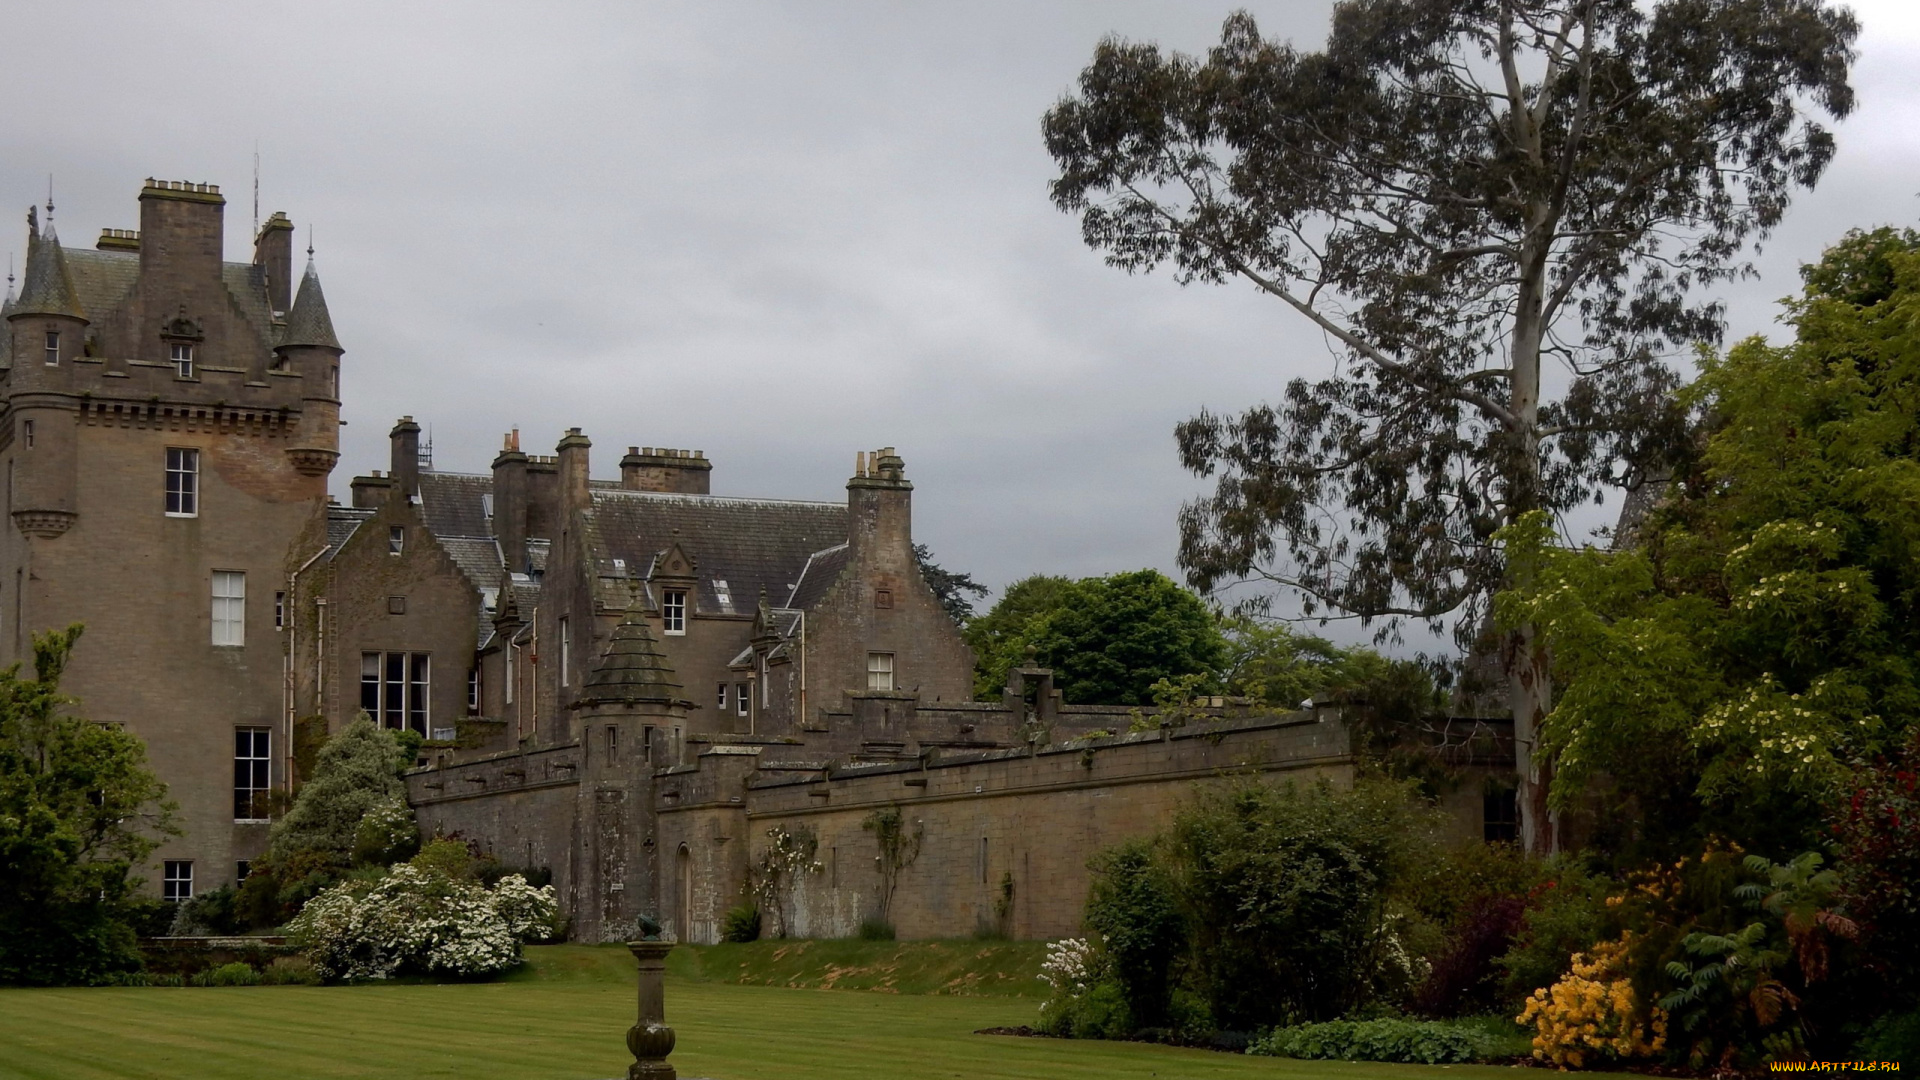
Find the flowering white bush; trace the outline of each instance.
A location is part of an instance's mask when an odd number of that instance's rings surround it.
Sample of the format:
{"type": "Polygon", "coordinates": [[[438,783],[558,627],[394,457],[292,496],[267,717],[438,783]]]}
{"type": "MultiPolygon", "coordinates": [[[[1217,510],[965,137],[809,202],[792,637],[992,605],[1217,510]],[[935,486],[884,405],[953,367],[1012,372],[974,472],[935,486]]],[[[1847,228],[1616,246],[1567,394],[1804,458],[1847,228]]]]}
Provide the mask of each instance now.
{"type": "Polygon", "coordinates": [[[325,979],[381,979],[407,972],[461,976],[485,975],[507,969],[519,963],[521,941],[545,937],[558,908],[551,887],[533,888],[518,874],[503,878],[492,892],[474,882],[401,863],[376,882],[347,882],[316,896],[288,926],[289,940],[303,951],[325,979]]]}
{"type": "Polygon", "coordinates": [[[1131,1028],[1126,1005],[1102,940],[1076,938],[1049,943],[1039,976],[1053,991],[1041,1006],[1041,1029],[1051,1034],[1068,1037],[1115,1038],[1124,1036],[1131,1028]]]}
{"type": "Polygon", "coordinates": [[[1046,946],[1046,957],[1042,964],[1039,976],[1054,992],[1054,996],[1077,996],[1086,992],[1096,976],[1097,954],[1093,943],[1087,939],[1072,938],[1050,943],[1046,946]]]}

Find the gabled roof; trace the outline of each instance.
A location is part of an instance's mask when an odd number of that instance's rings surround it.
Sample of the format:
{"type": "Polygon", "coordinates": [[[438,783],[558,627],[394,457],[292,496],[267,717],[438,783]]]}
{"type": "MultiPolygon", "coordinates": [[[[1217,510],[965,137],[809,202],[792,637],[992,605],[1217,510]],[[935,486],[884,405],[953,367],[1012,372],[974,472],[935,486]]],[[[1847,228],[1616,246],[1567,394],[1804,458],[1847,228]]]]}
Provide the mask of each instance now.
{"type": "Polygon", "coordinates": [[[655,565],[655,556],[678,543],[697,563],[696,609],[710,613],[750,611],[749,603],[763,588],[774,597],[789,595],[813,552],[846,539],[848,514],[843,503],[764,500],[623,490],[593,490],[589,531],[598,557],[622,559],[630,573],[642,574],[655,565]],[[735,605],[723,608],[715,590],[715,579],[725,581],[735,605]]]}
{"type": "Polygon", "coordinates": [[[374,515],[374,510],[329,504],[327,522],[328,560],[332,559],[363,523],[374,515]]]}
{"type": "Polygon", "coordinates": [[[782,606],[788,609],[806,610],[816,604],[839,577],[846,564],[849,548],[845,542],[841,544],[812,553],[782,606]]]}

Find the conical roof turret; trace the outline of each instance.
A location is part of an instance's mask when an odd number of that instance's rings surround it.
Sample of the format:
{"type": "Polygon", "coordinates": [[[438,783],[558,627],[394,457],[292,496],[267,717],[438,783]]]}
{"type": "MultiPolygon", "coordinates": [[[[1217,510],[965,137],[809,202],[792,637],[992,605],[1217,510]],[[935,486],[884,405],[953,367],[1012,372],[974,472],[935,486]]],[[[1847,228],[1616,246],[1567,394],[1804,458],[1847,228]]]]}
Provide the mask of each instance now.
{"type": "Polygon", "coordinates": [[[626,618],[613,631],[607,648],[591,670],[577,704],[584,705],[611,703],[649,703],[672,704],[683,700],[682,688],[667,660],[657,649],[641,605],[630,604],[626,618]]]}
{"type": "Polygon", "coordinates": [[[333,328],[315,264],[310,257],[281,335],[280,346],[316,346],[342,351],[333,328]]]}
{"type": "Polygon", "coordinates": [[[35,314],[64,316],[84,320],[85,316],[80,306],[64,254],[50,222],[44,233],[32,233],[29,237],[29,249],[21,293],[8,309],[7,316],[35,314]]]}

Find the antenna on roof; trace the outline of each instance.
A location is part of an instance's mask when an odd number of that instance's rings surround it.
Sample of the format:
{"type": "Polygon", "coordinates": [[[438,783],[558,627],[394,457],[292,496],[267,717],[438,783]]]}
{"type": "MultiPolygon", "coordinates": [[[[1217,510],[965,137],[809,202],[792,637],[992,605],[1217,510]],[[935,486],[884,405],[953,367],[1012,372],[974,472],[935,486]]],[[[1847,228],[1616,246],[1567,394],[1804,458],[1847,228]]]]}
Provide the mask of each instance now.
{"type": "Polygon", "coordinates": [[[55,207],[53,189],[53,174],[50,173],[48,183],[48,195],[46,204],[48,226],[51,228],[53,222],[55,207]]]}
{"type": "Polygon", "coordinates": [[[427,431],[427,437],[419,445],[417,452],[417,465],[420,472],[433,472],[433,449],[432,426],[430,422],[427,431]]]}
{"type": "Polygon", "coordinates": [[[253,156],[253,203],[252,207],[253,215],[253,233],[257,237],[259,233],[259,197],[260,175],[260,159],[258,142],[256,138],[253,156]]]}
{"type": "Polygon", "coordinates": [[[315,251],[313,238],[314,228],[310,222],[309,227],[309,243],[307,249],[307,253],[311,262],[315,251]]]}

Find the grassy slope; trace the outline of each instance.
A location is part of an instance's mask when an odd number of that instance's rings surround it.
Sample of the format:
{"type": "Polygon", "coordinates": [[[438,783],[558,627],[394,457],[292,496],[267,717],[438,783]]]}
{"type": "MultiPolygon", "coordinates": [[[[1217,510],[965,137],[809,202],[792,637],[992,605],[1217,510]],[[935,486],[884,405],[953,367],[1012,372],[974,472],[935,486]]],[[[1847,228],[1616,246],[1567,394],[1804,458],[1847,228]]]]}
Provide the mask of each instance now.
{"type": "MultiPolygon", "coordinates": [[[[308,988],[0,990],[0,1077],[73,1080],[194,1077],[209,1080],[460,1077],[481,1080],[581,1080],[622,1075],[627,1061],[621,1034],[633,1015],[631,963],[619,948],[560,947],[536,951],[529,969],[508,980],[484,984],[308,988]]],[[[926,1077],[990,1080],[1091,1080],[1342,1077],[1357,1080],[1512,1076],[1510,1070],[1481,1067],[1436,1068],[1261,1059],[1144,1045],[976,1036],[973,1028],[1031,1022],[1037,1004],[1028,998],[793,990],[707,981],[730,966],[773,977],[798,961],[769,947],[764,956],[738,951],[692,951],[667,986],[669,1018],[680,1034],[673,1062],[683,1075],[733,1080],[889,1080],[926,1077]]],[[[862,975],[900,987],[938,982],[943,962],[895,963],[893,973],[862,975]]]]}

